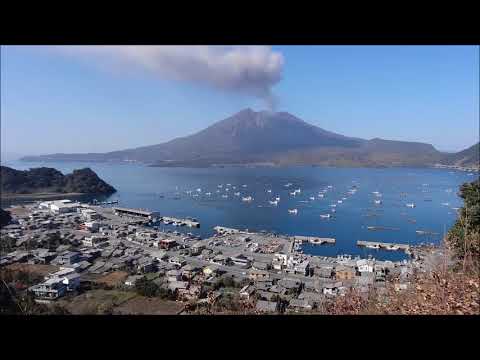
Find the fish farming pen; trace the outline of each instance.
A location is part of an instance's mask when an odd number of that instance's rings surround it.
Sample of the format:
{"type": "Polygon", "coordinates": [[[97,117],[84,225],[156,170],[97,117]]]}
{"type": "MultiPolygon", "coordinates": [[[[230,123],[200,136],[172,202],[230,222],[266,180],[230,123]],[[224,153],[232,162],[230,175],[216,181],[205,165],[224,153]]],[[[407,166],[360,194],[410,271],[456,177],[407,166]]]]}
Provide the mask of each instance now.
{"type": "Polygon", "coordinates": [[[378,242],[370,241],[364,241],[361,240],[357,241],[357,246],[364,247],[374,249],[378,249],[394,251],[403,251],[408,254],[410,254],[410,245],[405,244],[393,243],[378,242]]]}

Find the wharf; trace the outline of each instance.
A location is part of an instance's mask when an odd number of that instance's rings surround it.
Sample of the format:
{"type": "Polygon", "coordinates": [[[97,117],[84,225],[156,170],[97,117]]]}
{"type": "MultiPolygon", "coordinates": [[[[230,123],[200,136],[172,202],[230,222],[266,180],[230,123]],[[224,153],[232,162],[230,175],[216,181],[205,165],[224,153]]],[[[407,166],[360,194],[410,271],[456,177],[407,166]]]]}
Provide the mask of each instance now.
{"type": "Polygon", "coordinates": [[[293,236],[294,240],[297,241],[306,242],[317,245],[330,244],[335,244],[336,240],[333,238],[325,238],[306,236],[293,236]]]}
{"type": "Polygon", "coordinates": [[[357,246],[364,247],[381,249],[388,250],[402,250],[406,252],[407,254],[410,250],[410,245],[405,244],[391,243],[379,242],[367,241],[363,241],[359,240],[358,242],[357,240],[357,246]]]}

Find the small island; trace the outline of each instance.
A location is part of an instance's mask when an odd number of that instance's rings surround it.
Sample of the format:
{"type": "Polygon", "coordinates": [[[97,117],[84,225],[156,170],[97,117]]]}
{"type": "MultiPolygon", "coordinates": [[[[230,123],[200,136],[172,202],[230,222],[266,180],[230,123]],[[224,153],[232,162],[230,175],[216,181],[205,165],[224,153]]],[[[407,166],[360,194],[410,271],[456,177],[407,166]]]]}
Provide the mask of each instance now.
{"type": "Polygon", "coordinates": [[[91,194],[99,194],[108,195],[116,192],[116,189],[98,177],[96,173],[89,168],[77,169],[70,174],[64,175],[59,171],[53,168],[44,167],[34,168],[25,171],[13,169],[5,166],[0,167],[2,199],[20,199],[24,198],[43,199],[52,198],[60,196],[71,196],[91,194]]]}

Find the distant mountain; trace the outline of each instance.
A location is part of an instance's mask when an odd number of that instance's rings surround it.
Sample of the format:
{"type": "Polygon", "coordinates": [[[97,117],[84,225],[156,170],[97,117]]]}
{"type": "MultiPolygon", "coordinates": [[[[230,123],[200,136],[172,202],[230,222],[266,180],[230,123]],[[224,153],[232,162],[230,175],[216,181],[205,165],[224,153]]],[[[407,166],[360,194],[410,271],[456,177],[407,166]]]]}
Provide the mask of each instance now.
{"type": "Polygon", "coordinates": [[[420,166],[429,165],[439,161],[444,156],[431,145],[422,143],[377,139],[367,140],[340,135],[307,123],[291,114],[284,112],[255,111],[246,109],[230,117],[218,122],[203,130],[192,135],[175,139],[165,143],[120,151],[105,153],[75,154],[59,154],[23,157],[23,160],[38,161],[60,160],[71,161],[136,161],[158,166],[209,166],[215,164],[235,164],[268,163],[280,165],[299,164],[366,166],[420,166]]]}
{"type": "Polygon", "coordinates": [[[91,169],[87,168],[75,170],[70,174],[64,175],[56,169],[43,167],[22,171],[3,166],[0,169],[2,195],[15,194],[55,193],[71,193],[94,194],[109,194],[115,192],[115,189],[97,176],[91,169]]]}
{"type": "Polygon", "coordinates": [[[447,165],[452,165],[466,167],[478,167],[480,162],[480,143],[478,143],[462,151],[455,153],[451,154],[447,154],[441,159],[440,163],[447,165]]]}

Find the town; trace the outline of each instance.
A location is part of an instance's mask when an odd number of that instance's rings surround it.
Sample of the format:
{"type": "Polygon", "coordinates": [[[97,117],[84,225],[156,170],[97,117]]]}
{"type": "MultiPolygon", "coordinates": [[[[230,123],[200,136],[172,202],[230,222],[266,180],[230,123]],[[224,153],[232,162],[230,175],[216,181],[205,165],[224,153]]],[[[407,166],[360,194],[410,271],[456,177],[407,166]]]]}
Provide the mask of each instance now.
{"type": "Polygon", "coordinates": [[[160,222],[188,227],[200,227],[200,222],[194,218],[179,219],[144,210],[105,206],[60,200],[13,206],[9,209],[14,220],[1,229],[1,246],[0,269],[13,268],[19,264],[26,266],[49,265],[51,270],[37,283],[26,289],[39,303],[50,304],[62,299],[75,297],[87,292],[91,283],[102,277],[123,274],[115,285],[122,289],[134,289],[138,281],[151,282],[172,300],[181,305],[179,313],[195,313],[225,298],[236,299],[239,305],[253,313],[290,313],[321,312],[325,305],[339,296],[347,296],[352,289],[366,296],[373,288],[378,294],[385,290],[387,282],[393,284],[397,292],[407,289],[412,275],[417,270],[425,270],[425,251],[421,246],[407,248],[410,259],[396,262],[342,255],[331,257],[302,254],[302,244],[306,242],[320,246],[334,246],[336,239],[299,236],[286,236],[261,232],[252,232],[218,226],[214,228],[215,235],[206,239],[179,231],[161,230],[153,225],[160,222]]]}

